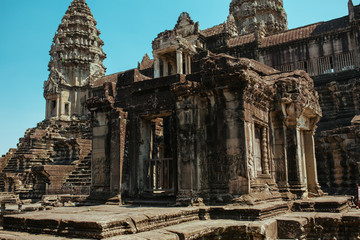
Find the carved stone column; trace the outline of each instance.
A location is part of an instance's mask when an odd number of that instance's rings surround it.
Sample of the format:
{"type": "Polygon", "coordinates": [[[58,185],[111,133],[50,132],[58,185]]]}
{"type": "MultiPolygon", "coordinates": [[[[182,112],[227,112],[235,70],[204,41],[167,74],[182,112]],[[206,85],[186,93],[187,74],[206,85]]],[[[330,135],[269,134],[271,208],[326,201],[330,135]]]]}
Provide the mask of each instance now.
{"type": "Polygon", "coordinates": [[[164,77],[170,75],[168,68],[168,62],[166,58],[162,58],[163,64],[163,75],[164,77]]]}
{"type": "Polygon", "coordinates": [[[304,131],[304,143],[306,162],[306,168],[308,187],[308,191],[311,193],[322,195],[323,193],[320,186],[318,182],[317,169],[316,159],[315,154],[315,144],[314,140],[315,130],[312,130],[308,131],[304,131]]]}
{"type": "Polygon", "coordinates": [[[191,56],[189,53],[187,57],[188,59],[188,73],[186,74],[191,74],[192,71],[191,66],[191,56]]]}
{"type": "Polygon", "coordinates": [[[91,176],[91,190],[90,197],[97,199],[107,199],[110,195],[110,165],[109,160],[110,144],[108,144],[109,135],[109,120],[107,114],[99,109],[93,110],[92,111],[93,142],[92,145],[91,176]]]}
{"type": "Polygon", "coordinates": [[[264,127],[260,130],[262,130],[262,144],[263,162],[263,173],[268,175],[270,174],[269,167],[268,147],[268,140],[267,136],[268,136],[267,132],[267,128],[265,127],[264,127]]]}
{"type": "Polygon", "coordinates": [[[286,127],[283,122],[282,115],[280,112],[274,112],[271,114],[273,125],[274,148],[274,154],[275,172],[276,182],[281,193],[282,192],[288,192],[289,188],[288,181],[288,163],[286,153],[286,127]]]}
{"type": "Polygon", "coordinates": [[[185,63],[185,72],[183,73],[188,74],[189,74],[188,63],[188,59],[189,61],[188,57],[188,53],[184,53],[185,63]]]}
{"type": "Polygon", "coordinates": [[[58,94],[56,101],[56,119],[59,119],[61,113],[60,112],[60,97],[58,94]]]}
{"type": "Polygon", "coordinates": [[[50,100],[48,99],[46,99],[46,109],[45,113],[46,115],[46,119],[50,118],[51,116],[50,110],[51,112],[50,105],[50,100]]]}
{"type": "Polygon", "coordinates": [[[110,192],[112,196],[117,196],[120,204],[121,202],[121,196],[122,188],[121,190],[122,183],[124,155],[125,145],[126,124],[127,120],[127,113],[122,110],[121,108],[117,108],[112,115],[113,115],[111,122],[111,137],[110,144],[111,142],[110,151],[110,192]]]}
{"type": "Polygon", "coordinates": [[[160,76],[160,60],[158,56],[156,55],[154,55],[154,78],[159,78],[160,76]]]}
{"type": "Polygon", "coordinates": [[[177,74],[183,74],[183,53],[182,49],[178,49],[176,52],[177,68],[177,74]]]}
{"type": "Polygon", "coordinates": [[[303,177],[305,176],[302,160],[300,127],[296,124],[294,125],[288,125],[286,129],[286,149],[288,165],[288,174],[290,190],[295,194],[301,196],[306,191],[306,187],[303,177]]]}

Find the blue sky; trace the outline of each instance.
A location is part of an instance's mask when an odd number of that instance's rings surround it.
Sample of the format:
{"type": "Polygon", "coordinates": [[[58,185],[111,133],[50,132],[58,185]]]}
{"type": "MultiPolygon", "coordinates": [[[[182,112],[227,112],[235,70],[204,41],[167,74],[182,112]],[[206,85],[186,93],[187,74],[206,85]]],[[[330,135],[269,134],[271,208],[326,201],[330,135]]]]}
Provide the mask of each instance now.
{"type": "MultiPolygon", "coordinates": [[[[49,52],[53,37],[62,18],[72,0],[0,0],[0,140],[0,155],[5,154],[9,148],[16,147],[19,138],[24,136],[25,131],[44,119],[45,102],[43,96],[43,83],[48,77],[49,52]]],[[[109,74],[136,67],[145,53],[151,54],[151,41],[162,31],[173,28],[181,12],[187,11],[194,21],[199,21],[201,30],[225,22],[228,12],[230,0],[112,0],[86,0],[94,16],[102,33],[101,37],[105,44],[104,49],[108,57],[104,63],[109,74]]],[[[284,7],[288,15],[289,29],[335,18],[347,15],[347,0],[284,0],[284,7]]],[[[355,5],[359,4],[360,0],[353,0],[355,5]]]]}

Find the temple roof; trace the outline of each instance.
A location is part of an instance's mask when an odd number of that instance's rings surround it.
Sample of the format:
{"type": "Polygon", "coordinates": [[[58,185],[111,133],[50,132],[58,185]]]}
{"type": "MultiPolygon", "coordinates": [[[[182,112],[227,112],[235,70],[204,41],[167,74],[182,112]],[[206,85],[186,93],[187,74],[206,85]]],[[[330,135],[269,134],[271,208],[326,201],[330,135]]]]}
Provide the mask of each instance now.
{"type": "MultiPolygon", "coordinates": [[[[315,36],[345,28],[350,26],[349,16],[346,16],[328,21],[324,21],[305,26],[285,31],[281,33],[271,35],[260,39],[260,47],[267,47],[285,43],[298,40],[304,39],[315,36]]],[[[256,38],[253,32],[249,34],[243,35],[233,38],[228,41],[228,47],[234,47],[243,45],[249,43],[254,42],[256,38]]],[[[223,33],[225,28],[225,23],[223,23],[200,31],[203,36],[207,37],[211,37],[223,33]]],[[[360,20],[360,5],[354,7],[355,19],[360,20]]]]}
{"type": "Polygon", "coordinates": [[[120,72],[112,74],[99,78],[93,82],[93,87],[99,87],[103,86],[104,83],[109,82],[116,83],[118,79],[118,75],[124,72],[120,72]]]}
{"type": "MultiPolygon", "coordinates": [[[[320,22],[305,26],[289,30],[260,39],[260,47],[268,47],[308,38],[338,30],[350,26],[348,16],[347,16],[325,22],[320,22]]],[[[238,37],[230,39],[228,42],[228,47],[234,47],[249,43],[255,41],[255,37],[254,34],[248,34],[246,35],[242,35],[238,37]]],[[[214,30],[208,30],[207,28],[206,32],[214,32],[214,30]]]]}
{"type": "Polygon", "coordinates": [[[238,46],[253,42],[255,41],[255,35],[253,33],[249,33],[251,34],[242,35],[238,37],[230,39],[228,42],[228,46],[231,47],[238,46]]]}
{"type": "Polygon", "coordinates": [[[224,23],[217,25],[213,27],[203,30],[201,32],[205,37],[209,37],[220,34],[221,33],[224,31],[224,23]]]}

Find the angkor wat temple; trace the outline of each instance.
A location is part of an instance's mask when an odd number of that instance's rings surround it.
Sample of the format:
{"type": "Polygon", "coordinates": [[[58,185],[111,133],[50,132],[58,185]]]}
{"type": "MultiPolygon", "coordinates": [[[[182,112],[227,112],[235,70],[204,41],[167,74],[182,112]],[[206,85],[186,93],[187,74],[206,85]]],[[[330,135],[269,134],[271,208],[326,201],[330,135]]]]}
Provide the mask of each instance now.
{"type": "Polygon", "coordinates": [[[230,4],[229,16],[225,22],[202,31],[186,12],[181,13],[173,29],[159,33],[152,43],[153,59],[146,54],[136,68],[110,75],[105,74],[103,44],[95,20],[85,0],[74,0],[63,18],[55,35],[50,53],[49,78],[44,84],[44,96],[46,100],[46,118],[37,127],[27,130],[16,149],[12,149],[0,159],[0,191],[17,193],[22,198],[40,199],[44,195],[69,193],[89,195],[89,200],[101,200],[110,202],[139,203],[146,201],[154,203],[165,202],[179,205],[226,204],[246,204],[255,205],[260,202],[289,201],[323,196],[325,192],[331,195],[355,195],[356,184],[360,183],[360,27],[360,8],[349,1],[347,16],[294,29],[287,29],[287,17],[282,0],[233,0],[230,4]]]}

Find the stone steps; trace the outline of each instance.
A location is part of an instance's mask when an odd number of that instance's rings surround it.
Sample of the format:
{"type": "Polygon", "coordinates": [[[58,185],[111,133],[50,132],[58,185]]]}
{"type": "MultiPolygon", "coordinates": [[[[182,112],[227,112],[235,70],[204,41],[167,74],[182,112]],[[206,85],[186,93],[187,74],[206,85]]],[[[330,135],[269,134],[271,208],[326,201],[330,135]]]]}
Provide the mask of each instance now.
{"type": "Polygon", "coordinates": [[[255,222],[228,220],[201,220],[188,222],[166,227],[160,229],[138,233],[130,235],[126,235],[107,238],[104,240],[139,240],[158,239],[175,240],[182,239],[186,240],[195,239],[207,240],[220,239],[238,240],[253,239],[277,239],[277,223],[275,219],[270,220],[255,222]]]}
{"type": "Polygon", "coordinates": [[[85,207],[55,209],[51,212],[14,215],[4,217],[4,228],[10,230],[46,234],[54,234],[69,237],[94,238],[99,239],[112,237],[122,235],[126,235],[157,230],[176,225],[188,222],[203,220],[204,226],[208,225],[207,220],[212,220],[219,223],[224,220],[234,222],[243,226],[250,223],[256,225],[256,221],[264,221],[279,215],[287,213],[288,210],[287,203],[282,202],[272,203],[261,204],[257,206],[242,206],[192,207],[146,207],[105,205],[85,207]],[[277,210],[282,208],[282,211],[277,210]]]}
{"type": "MultiPolygon", "coordinates": [[[[9,178],[24,179],[27,181],[31,181],[29,178],[31,170],[34,165],[74,165],[83,161],[88,155],[91,150],[91,139],[87,138],[92,134],[89,130],[89,124],[86,122],[78,122],[44,121],[39,123],[36,128],[31,128],[26,131],[24,137],[20,138],[18,146],[13,152],[14,153],[9,160],[3,167],[3,173],[7,173],[9,178]],[[12,173],[17,175],[10,174],[12,173]]],[[[88,180],[91,176],[90,172],[78,172],[81,174],[89,174],[89,176],[79,176],[84,179],[83,182],[91,182],[88,180]]],[[[21,183],[17,182],[15,191],[22,191],[23,187],[21,183]]],[[[85,168],[85,164],[84,166],[80,166],[80,170],[85,168]]],[[[1,179],[4,181],[9,181],[6,179],[1,179]]],[[[55,177],[53,180],[57,180],[55,177]]]]}
{"type": "MultiPolygon", "coordinates": [[[[109,240],[126,239],[130,240],[169,239],[199,240],[228,239],[234,240],[239,239],[320,239],[356,239],[360,231],[360,210],[352,210],[339,213],[333,212],[290,212],[286,206],[291,203],[279,201],[264,203],[253,206],[246,205],[238,206],[231,205],[223,206],[177,207],[151,207],[103,205],[69,208],[58,208],[45,212],[38,212],[4,216],[4,227],[8,235],[11,231],[35,233],[40,237],[44,234],[50,234],[69,238],[104,239],[109,240]]],[[[316,202],[328,205],[334,205],[334,199],[326,198],[318,198],[316,202]]],[[[346,198],[337,198],[336,202],[341,203],[346,198]]]]}
{"type": "Polygon", "coordinates": [[[66,180],[66,184],[71,184],[75,186],[90,186],[91,184],[91,152],[88,152],[88,153],[80,163],[78,163],[76,168],[66,180]]]}

